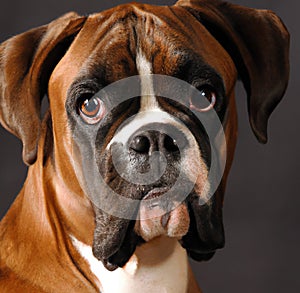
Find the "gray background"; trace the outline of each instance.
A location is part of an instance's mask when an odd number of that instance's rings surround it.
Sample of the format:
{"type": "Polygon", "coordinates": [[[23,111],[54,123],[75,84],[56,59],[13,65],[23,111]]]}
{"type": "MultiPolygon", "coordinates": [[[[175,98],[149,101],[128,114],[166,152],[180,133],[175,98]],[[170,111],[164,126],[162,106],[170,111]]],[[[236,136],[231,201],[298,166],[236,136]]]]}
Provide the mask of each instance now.
{"type": "MultiPolygon", "coordinates": [[[[223,292],[227,293],[236,292],[250,293],[300,292],[300,237],[299,229],[300,219],[299,166],[300,150],[299,115],[300,101],[298,92],[300,68],[299,53],[299,35],[300,19],[299,13],[300,2],[293,0],[236,0],[231,2],[256,8],[265,8],[273,10],[284,20],[292,36],[291,51],[291,81],[284,99],[271,118],[269,130],[269,143],[264,146],[257,143],[248,125],[245,94],[240,83],[237,87],[237,99],[239,115],[239,138],[234,163],[228,183],[224,211],[224,216],[226,235],[226,247],[222,250],[208,263],[193,263],[194,270],[199,282],[206,293],[223,292]]],[[[66,12],[72,10],[83,14],[99,11],[127,1],[73,0],[66,1],[11,0],[1,2],[0,19],[0,42],[16,34],[46,23],[66,12]]],[[[0,126],[0,218],[3,216],[22,186],[26,175],[26,169],[21,159],[21,143],[0,126]]],[[[175,1],[161,0],[136,1],[156,4],[173,4],[175,1]]]]}

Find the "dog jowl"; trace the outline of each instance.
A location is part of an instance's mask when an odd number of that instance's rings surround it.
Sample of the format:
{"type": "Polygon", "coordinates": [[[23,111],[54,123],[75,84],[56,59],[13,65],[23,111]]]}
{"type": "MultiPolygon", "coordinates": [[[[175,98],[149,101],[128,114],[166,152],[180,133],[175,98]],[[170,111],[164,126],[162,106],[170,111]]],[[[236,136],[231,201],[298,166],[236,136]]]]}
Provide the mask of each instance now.
{"type": "Polygon", "coordinates": [[[283,96],[287,86],[289,71],[288,53],[289,49],[289,35],[280,19],[272,12],[247,8],[219,1],[190,1],[180,0],[173,6],[157,6],[137,4],[122,5],[84,18],[72,12],[44,26],[31,30],[6,41],[0,46],[0,118],[3,126],[22,140],[23,146],[23,160],[30,166],[26,182],[19,196],[1,223],[0,260],[0,279],[7,290],[23,288],[24,282],[14,283],[14,279],[26,280],[26,286],[39,286],[46,292],[65,287],[65,282],[43,282],[39,272],[49,273],[52,265],[58,274],[62,270],[56,256],[69,262],[70,272],[64,272],[70,286],[81,288],[81,292],[90,292],[90,286],[97,286],[76,244],[81,243],[90,247],[93,255],[109,272],[125,266],[138,249],[160,237],[172,239],[181,245],[190,257],[198,261],[211,259],[217,249],[224,247],[224,233],[222,221],[222,208],[226,181],[233,158],[237,133],[237,118],[235,106],[234,87],[238,77],[243,82],[248,98],[249,121],[256,137],[262,143],[267,142],[267,126],[268,118],[283,96]],[[41,121],[40,116],[41,98],[46,93],[49,99],[49,110],[41,121]],[[35,267],[30,271],[23,269],[29,261],[27,255],[35,267]],[[75,263],[76,270],[77,278],[71,271],[75,263]]]}

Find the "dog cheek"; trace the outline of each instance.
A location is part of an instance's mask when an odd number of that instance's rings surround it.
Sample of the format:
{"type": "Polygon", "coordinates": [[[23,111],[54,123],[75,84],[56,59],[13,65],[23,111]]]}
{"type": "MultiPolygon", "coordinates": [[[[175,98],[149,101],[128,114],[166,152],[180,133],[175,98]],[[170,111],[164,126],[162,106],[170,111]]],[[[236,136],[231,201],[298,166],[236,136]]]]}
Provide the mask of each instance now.
{"type": "Polygon", "coordinates": [[[113,216],[105,214],[100,210],[96,209],[94,238],[93,245],[93,254],[98,260],[102,260],[107,259],[118,251],[120,247],[124,240],[128,226],[130,222],[129,220],[125,220],[117,218],[113,216]]]}
{"type": "Polygon", "coordinates": [[[216,210],[218,209],[215,199],[216,194],[208,203],[201,205],[199,203],[199,198],[197,194],[194,194],[189,197],[188,202],[189,210],[191,221],[188,233],[183,237],[181,241],[181,245],[186,249],[190,257],[197,261],[202,261],[209,260],[214,254],[216,250],[224,247],[224,232],[221,211],[216,210]]]}
{"type": "Polygon", "coordinates": [[[137,245],[141,242],[140,239],[136,233],[135,233],[133,228],[135,223],[134,221],[130,221],[132,222],[130,223],[126,234],[122,245],[117,252],[108,259],[108,263],[121,267],[125,266],[133,254],[135,250],[137,245]]]}
{"type": "Polygon", "coordinates": [[[203,157],[199,147],[195,145],[195,147],[188,150],[184,155],[184,159],[181,164],[182,170],[184,172],[191,182],[195,182],[194,191],[204,202],[208,201],[209,199],[208,197],[210,188],[210,184],[208,180],[208,170],[209,168],[203,157]]]}
{"type": "Polygon", "coordinates": [[[200,206],[198,205],[193,205],[193,208],[195,217],[195,221],[197,229],[198,234],[204,248],[209,251],[213,251],[220,248],[224,248],[224,233],[222,220],[222,216],[219,216],[220,212],[215,209],[217,209],[215,201],[213,197],[212,201],[205,205],[200,206]]]}
{"type": "Polygon", "coordinates": [[[106,268],[111,271],[124,266],[128,261],[133,254],[137,245],[139,241],[139,238],[136,234],[133,229],[135,221],[129,220],[120,219],[116,217],[108,215],[104,213],[100,210],[96,210],[96,225],[94,233],[93,249],[93,253],[96,258],[101,261],[106,268]]]}

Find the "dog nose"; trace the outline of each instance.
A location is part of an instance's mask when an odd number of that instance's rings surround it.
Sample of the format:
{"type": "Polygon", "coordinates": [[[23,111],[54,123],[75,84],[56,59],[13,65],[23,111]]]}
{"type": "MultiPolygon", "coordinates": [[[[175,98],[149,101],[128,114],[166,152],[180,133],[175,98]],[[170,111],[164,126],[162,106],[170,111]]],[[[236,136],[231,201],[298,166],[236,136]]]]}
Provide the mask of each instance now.
{"type": "Polygon", "coordinates": [[[148,153],[150,149],[151,146],[150,141],[147,136],[141,135],[137,135],[139,136],[134,137],[132,141],[131,140],[130,148],[138,153],[148,153]]]}
{"type": "Polygon", "coordinates": [[[133,137],[129,144],[130,149],[131,149],[137,153],[142,154],[150,154],[155,151],[159,151],[167,154],[168,153],[174,153],[179,151],[179,149],[177,145],[176,140],[172,138],[168,135],[157,131],[148,131],[138,134],[139,135],[133,137]]]}

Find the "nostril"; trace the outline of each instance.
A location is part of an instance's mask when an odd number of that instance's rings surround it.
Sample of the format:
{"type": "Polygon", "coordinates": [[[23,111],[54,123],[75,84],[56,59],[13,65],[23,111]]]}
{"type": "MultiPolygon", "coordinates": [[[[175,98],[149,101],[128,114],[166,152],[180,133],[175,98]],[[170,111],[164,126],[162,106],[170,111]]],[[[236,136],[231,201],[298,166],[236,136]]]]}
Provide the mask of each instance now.
{"type": "Polygon", "coordinates": [[[130,145],[130,148],[137,152],[142,153],[148,153],[150,149],[150,143],[149,139],[145,136],[136,136],[132,141],[130,145]]]}
{"type": "Polygon", "coordinates": [[[177,152],[179,150],[175,139],[172,139],[170,136],[166,135],[164,141],[164,147],[167,151],[172,152],[177,152]]]}

